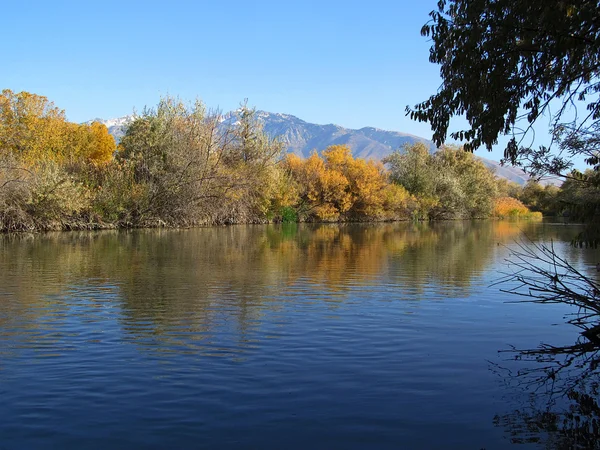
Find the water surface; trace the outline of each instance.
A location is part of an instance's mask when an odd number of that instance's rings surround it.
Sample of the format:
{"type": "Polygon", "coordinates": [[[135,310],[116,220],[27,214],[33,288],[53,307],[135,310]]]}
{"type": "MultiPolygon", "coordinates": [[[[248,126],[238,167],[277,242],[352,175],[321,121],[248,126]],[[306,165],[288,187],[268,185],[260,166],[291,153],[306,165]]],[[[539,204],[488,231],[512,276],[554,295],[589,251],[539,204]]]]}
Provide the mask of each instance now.
{"type": "MultiPolygon", "coordinates": [[[[432,224],[241,226],[218,228],[3,236],[0,244],[0,449],[46,448],[411,448],[502,449],[519,440],[494,419],[519,407],[519,396],[494,368],[494,364],[510,365],[498,351],[513,345],[523,349],[543,343],[568,344],[577,338],[576,330],[564,325],[565,306],[506,303],[516,299],[491,284],[507,271],[506,257],[524,235],[535,242],[550,242],[584,272],[593,274],[600,257],[598,251],[574,249],[568,244],[579,228],[559,223],[455,222],[432,224]]],[[[518,448],[538,448],[543,441],[532,439],[518,448]]]]}

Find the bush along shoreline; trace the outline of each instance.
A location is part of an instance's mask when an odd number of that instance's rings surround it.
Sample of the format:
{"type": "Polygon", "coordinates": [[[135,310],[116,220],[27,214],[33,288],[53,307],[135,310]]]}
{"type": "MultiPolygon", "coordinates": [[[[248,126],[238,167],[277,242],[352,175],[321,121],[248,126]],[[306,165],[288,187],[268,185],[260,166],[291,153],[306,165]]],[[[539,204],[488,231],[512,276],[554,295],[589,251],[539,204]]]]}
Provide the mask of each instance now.
{"type": "MultiPolygon", "coordinates": [[[[444,147],[432,155],[422,143],[409,146],[395,152],[381,162],[354,158],[347,146],[334,145],[307,158],[285,153],[283,144],[265,133],[254,110],[243,103],[233,117],[209,110],[200,102],[186,103],[171,97],[162,98],[156,107],[146,109],[132,121],[118,145],[102,123],[77,124],[67,121],[65,113],[44,97],[29,93],[4,90],[0,96],[0,232],[75,230],[153,227],[182,227],[250,223],[291,222],[363,222],[417,220],[475,219],[495,217],[537,218],[518,197],[525,197],[523,188],[499,179],[470,153],[456,147],[444,147]]],[[[527,195],[537,201],[535,189],[530,188],[527,195]]]]}

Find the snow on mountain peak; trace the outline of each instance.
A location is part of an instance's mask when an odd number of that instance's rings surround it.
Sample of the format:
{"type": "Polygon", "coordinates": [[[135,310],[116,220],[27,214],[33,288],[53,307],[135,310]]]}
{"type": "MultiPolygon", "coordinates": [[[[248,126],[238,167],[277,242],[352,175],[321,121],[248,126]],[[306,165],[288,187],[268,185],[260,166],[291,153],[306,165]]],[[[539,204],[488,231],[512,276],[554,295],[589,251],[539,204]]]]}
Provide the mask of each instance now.
{"type": "Polygon", "coordinates": [[[126,116],[109,119],[104,119],[98,118],[85,122],[86,124],[90,124],[93,122],[98,122],[104,124],[107,128],[118,127],[122,127],[127,125],[133,121],[135,117],[132,115],[128,115],[126,116]]]}

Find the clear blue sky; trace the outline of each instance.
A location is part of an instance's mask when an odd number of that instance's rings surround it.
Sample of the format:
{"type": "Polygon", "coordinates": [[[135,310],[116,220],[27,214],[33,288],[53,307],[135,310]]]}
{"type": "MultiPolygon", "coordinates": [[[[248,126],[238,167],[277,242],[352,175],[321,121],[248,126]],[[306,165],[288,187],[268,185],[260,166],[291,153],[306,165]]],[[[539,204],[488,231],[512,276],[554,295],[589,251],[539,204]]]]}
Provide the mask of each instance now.
{"type": "MultiPolygon", "coordinates": [[[[419,31],[438,1],[280,1],[117,1],[85,2],[4,0],[2,6],[0,87],[44,95],[65,111],[70,120],[80,122],[91,119],[119,117],[155,104],[161,95],[170,94],[189,100],[199,97],[210,107],[218,107],[225,111],[233,109],[245,98],[258,109],[292,114],[313,123],[334,123],[351,128],[369,126],[406,132],[429,138],[432,132],[427,124],[413,122],[405,116],[405,106],[427,99],[441,84],[438,67],[428,62],[429,44],[419,31]]],[[[499,159],[502,151],[499,147],[492,155],[480,149],[481,156],[499,159]]]]}

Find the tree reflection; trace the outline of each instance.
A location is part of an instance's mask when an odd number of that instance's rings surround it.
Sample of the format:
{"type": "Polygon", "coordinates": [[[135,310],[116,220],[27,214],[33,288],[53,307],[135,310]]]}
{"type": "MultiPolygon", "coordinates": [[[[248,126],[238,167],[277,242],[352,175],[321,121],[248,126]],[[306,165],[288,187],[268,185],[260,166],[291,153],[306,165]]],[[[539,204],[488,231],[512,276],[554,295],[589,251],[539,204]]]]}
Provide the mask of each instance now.
{"type": "MultiPolygon", "coordinates": [[[[87,308],[102,308],[108,300],[98,293],[104,288],[111,292],[111,305],[117,306],[124,331],[134,338],[154,346],[177,342],[193,349],[207,342],[217,343],[226,335],[238,340],[232,346],[249,341],[253,330],[260,326],[265,316],[304,301],[322,301],[335,308],[360,286],[378,285],[384,280],[393,285],[399,301],[408,297],[409,293],[432,289],[447,296],[459,289],[467,295],[473,278],[479,276],[493,260],[495,252],[503,250],[496,244],[509,241],[522,232],[523,225],[500,222],[450,222],[437,224],[413,223],[320,225],[303,224],[219,227],[187,230],[144,230],[91,233],[61,233],[32,236],[6,236],[0,239],[0,290],[14,300],[0,305],[0,320],[16,320],[25,314],[45,315],[54,308],[73,308],[84,300],[87,308]]],[[[30,319],[26,321],[36,327],[42,321],[30,319]]]]}
{"type": "Polygon", "coordinates": [[[516,409],[510,413],[496,416],[494,420],[495,425],[505,429],[513,443],[538,443],[549,449],[600,449],[600,429],[599,384],[600,345],[587,341],[583,337],[572,346],[558,347],[544,346],[535,350],[511,350],[512,356],[520,367],[515,370],[495,366],[493,370],[498,370],[510,386],[517,389],[526,400],[516,409]]]}
{"type": "Polygon", "coordinates": [[[501,282],[509,285],[504,291],[524,297],[526,301],[545,304],[558,303],[574,306],[575,313],[567,315],[567,323],[579,330],[579,336],[574,345],[558,346],[543,344],[535,349],[511,349],[502,353],[511,355],[514,365],[510,368],[493,365],[494,369],[503,375],[505,380],[528,398],[528,402],[509,414],[500,415],[495,418],[495,425],[505,428],[514,443],[539,443],[553,449],[600,449],[600,408],[598,403],[600,382],[600,327],[598,323],[600,315],[600,287],[594,275],[579,269],[563,255],[558,254],[553,244],[529,243],[518,246],[509,259],[512,270],[501,282]]]}

